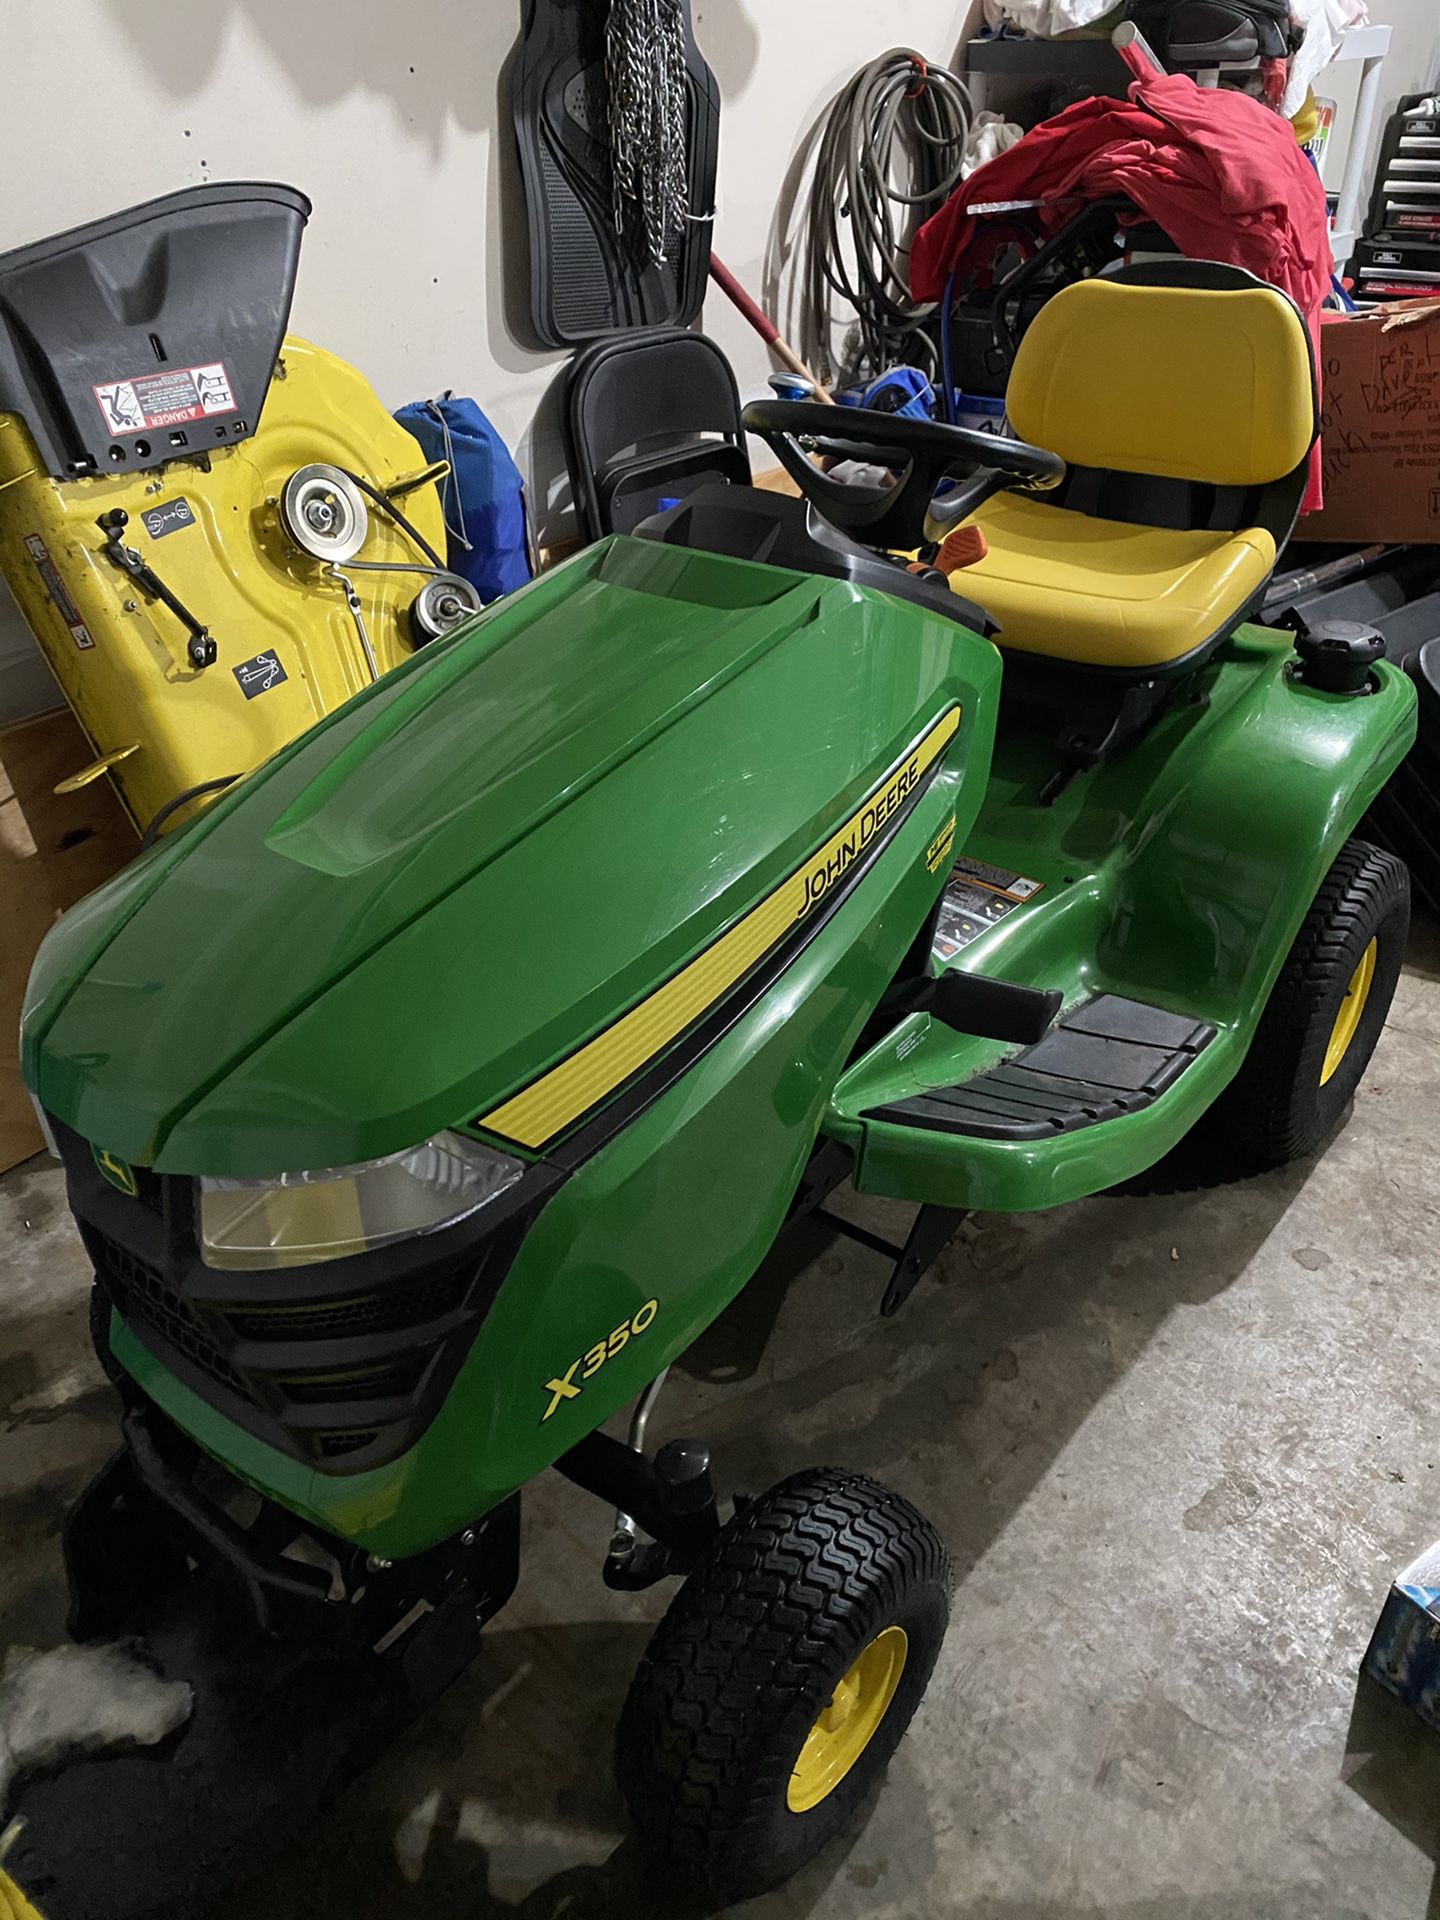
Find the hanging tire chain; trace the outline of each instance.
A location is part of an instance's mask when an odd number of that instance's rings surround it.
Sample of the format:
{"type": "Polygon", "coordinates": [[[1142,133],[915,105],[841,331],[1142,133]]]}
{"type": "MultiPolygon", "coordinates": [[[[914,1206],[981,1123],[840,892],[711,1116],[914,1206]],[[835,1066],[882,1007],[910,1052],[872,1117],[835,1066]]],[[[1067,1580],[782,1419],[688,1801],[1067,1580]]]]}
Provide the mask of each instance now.
{"type": "Polygon", "coordinates": [[[614,215],[617,234],[643,242],[646,261],[663,264],[689,219],[687,141],[688,93],[684,0],[612,0],[606,35],[606,64],[614,215]]]}

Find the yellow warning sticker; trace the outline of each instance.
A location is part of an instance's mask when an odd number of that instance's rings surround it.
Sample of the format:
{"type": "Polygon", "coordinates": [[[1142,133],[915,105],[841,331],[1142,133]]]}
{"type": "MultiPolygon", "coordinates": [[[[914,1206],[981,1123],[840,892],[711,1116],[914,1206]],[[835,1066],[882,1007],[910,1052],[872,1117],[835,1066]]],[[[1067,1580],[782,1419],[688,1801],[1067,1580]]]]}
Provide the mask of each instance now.
{"type": "Polygon", "coordinates": [[[945,863],[953,848],[956,829],[956,820],[953,813],[927,849],[925,859],[927,870],[934,874],[945,863]]]}
{"type": "Polygon", "coordinates": [[[1043,889],[1043,882],[964,856],[955,862],[942,898],[932,952],[943,963],[953,959],[961,950],[1017,908],[1024,905],[1043,889]]]}

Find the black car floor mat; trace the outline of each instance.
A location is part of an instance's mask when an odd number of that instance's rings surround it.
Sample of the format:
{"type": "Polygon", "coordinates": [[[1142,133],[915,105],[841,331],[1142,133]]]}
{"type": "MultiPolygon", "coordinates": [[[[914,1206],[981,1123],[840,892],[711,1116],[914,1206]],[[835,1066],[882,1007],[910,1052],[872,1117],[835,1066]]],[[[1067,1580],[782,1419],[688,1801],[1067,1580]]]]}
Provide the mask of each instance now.
{"type": "Polygon", "coordinates": [[[642,264],[614,226],[608,133],[608,94],[605,71],[607,0],[526,0],[521,40],[513,68],[512,105],[528,218],[532,326],[540,340],[550,346],[571,346],[623,328],[690,324],[700,311],[706,288],[718,149],[719,97],[717,82],[695,43],[688,2],[683,7],[689,84],[687,141],[689,223],[665,264],[642,264]]]}

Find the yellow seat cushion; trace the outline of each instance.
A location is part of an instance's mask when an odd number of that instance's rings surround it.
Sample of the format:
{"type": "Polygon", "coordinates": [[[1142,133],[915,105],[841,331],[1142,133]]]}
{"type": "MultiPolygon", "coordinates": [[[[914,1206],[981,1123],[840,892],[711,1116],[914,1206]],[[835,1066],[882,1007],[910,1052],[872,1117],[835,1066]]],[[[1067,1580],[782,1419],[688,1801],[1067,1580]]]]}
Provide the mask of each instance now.
{"type": "Polygon", "coordinates": [[[1011,493],[1000,493],[980,507],[967,523],[982,528],[989,548],[985,558],[951,575],[953,589],[980,604],[1000,625],[996,640],[1005,647],[1095,666],[1136,670],[1167,665],[1196,650],[1237,616],[1274,567],[1276,552],[1271,533],[1258,527],[1235,533],[1158,528],[1096,518],[1011,493]]]}

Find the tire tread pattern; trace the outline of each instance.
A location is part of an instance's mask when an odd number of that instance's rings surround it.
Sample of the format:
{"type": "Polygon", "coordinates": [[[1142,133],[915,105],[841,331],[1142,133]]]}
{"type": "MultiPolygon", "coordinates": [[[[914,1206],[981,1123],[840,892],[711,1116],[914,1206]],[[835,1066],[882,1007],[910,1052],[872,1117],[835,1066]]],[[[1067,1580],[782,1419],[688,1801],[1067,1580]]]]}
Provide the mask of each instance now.
{"type": "MultiPolygon", "coordinates": [[[[782,1806],[796,1749],[795,1728],[807,1729],[826,1705],[836,1680],[902,1597],[928,1591],[941,1597],[940,1633],[952,1583],[949,1556],[935,1529],[905,1499],[861,1474],[821,1467],[792,1476],[740,1511],[687,1581],[657,1629],[632,1684],[618,1732],[618,1774],[640,1836],[686,1884],[728,1898],[774,1882],[766,1867],[766,1830],[782,1806]]],[[[854,1773],[873,1778],[905,1731],[897,1698],[854,1773]]],[[[816,1848],[864,1792],[849,1776],[818,1809],[800,1818],[825,1828],[816,1848]]],[[[912,1646],[900,1687],[917,1703],[938,1650],[939,1634],[930,1648],[912,1646]]]]}
{"type": "Polygon", "coordinates": [[[1389,1006],[1403,956],[1409,918],[1409,876],[1403,861],[1367,842],[1353,838],[1345,843],[1314,898],[1270,995],[1242,1067],[1212,1110],[1212,1136],[1226,1143],[1248,1172],[1289,1164],[1317,1150],[1334,1127],[1363,1072],[1389,1006]],[[1369,1043],[1357,1032],[1350,1059],[1323,1089],[1318,1082],[1335,1014],[1337,981],[1347,982],[1371,937],[1378,935],[1382,943],[1368,1006],[1369,1043]]]}

